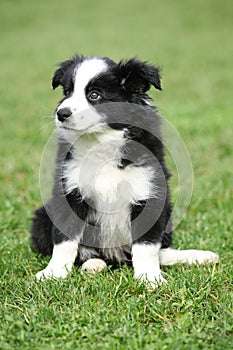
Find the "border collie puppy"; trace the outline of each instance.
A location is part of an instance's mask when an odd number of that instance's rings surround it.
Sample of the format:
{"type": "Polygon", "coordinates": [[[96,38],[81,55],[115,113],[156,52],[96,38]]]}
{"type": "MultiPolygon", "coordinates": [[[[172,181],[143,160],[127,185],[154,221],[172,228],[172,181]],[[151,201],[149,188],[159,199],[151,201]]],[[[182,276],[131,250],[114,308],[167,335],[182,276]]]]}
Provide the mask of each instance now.
{"type": "Polygon", "coordinates": [[[46,269],[37,273],[37,278],[65,278],[71,270],[74,263],[78,263],[82,268],[91,273],[102,270],[108,264],[128,262],[133,264],[135,278],[154,284],[159,284],[165,281],[161,273],[160,265],[171,265],[178,262],[193,263],[218,262],[218,256],[212,252],[196,250],[176,250],[172,248],[171,206],[168,185],[169,174],[164,161],[164,150],[160,132],[160,119],[151,103],[147,93],[151,86],[161,91],[159,68],[134,59],[116,63],[108,58],[76,56],[60,64],[53,77],[52,84],[54,89],[59,86],[63,87],[64,97],[56,109],[55,117],[58,140],[58,150],[53,191],[51,199],[35,212],[31,232],[32,246],[43,255],[53,255],[46,269]]]}

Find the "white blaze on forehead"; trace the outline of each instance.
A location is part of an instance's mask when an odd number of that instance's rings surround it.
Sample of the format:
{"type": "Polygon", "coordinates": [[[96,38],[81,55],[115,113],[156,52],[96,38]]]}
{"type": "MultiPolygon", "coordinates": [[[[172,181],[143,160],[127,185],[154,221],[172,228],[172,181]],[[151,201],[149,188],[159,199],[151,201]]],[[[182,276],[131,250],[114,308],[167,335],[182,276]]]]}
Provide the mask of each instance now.
{"type": "Polygon", "coordinates": [[[106,62],[102,59],[98,58],[89,58],[91,59],[87,59],[80,64],[77,68],[75,73],[74,82],[74,90],[75,94],[84,90],[85,88],[92,79],[107,70],[107,66],[106,62]]]}
{"type": "MultiPolygon", "coordinates": [[[[66,120],[66,125],[76,130],[86,130],[92,126],[100,124],[102,121],[102,116],[98,114],[95,110],[91,105],[86,97],[85,89],[88,84],[93,78],[106,71],[107,71],[108,65],[104,59],[93,57],[95,58],[88,58],[78,65],[74,71],[74,88],[73,92],[70,97],[63,100],[58,109],[58,111],[64,108],[69,108],[73,114],[66,120]]],[[[56,120],[58,127],[61,125],[60,121],[56,120]]]]}

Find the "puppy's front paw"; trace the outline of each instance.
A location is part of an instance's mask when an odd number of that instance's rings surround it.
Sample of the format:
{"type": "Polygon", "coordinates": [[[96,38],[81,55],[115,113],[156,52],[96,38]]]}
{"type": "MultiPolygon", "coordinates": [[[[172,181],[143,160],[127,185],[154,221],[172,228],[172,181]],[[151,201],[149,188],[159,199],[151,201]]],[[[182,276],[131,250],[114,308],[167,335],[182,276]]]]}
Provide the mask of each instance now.
{"type": "Polygon", "coordinates": [[[94,274],[98,272],[101,272],[105,267],[106,269],[107,265],[102,259],[95,258],[91,258],[93,259],[88,259],[81,267],[81,272],[86,272],[90,274],[94,274]]]}
{"type": "Polygon", "coordinates": [[[156,279],[152,281],[151,280],[147,280],[145,281],[146,285],[148,291],[152,291],[162,285],[167,283],[167,281],[161,274],[159,278],[160,279],[156,279]]]}
{"type": "Polygon", "coordinates": [[[160,271],[159,273],[155,274],[151,274],[143,273],[139,275],[140,274],[136,275],[135,273],[134,278],[135,278],[140,281],[145,283],[148,290],[149,291],[151,291],[155,289],[159,286],[168,282],[166,280],[162,275],[160,271]]]}
{"type": "Polygon", "coordinates": [[[51,279],[66,278],[69,272],[65,267],[64,267],[60,269],[53,269],[47,266],[44,270],[40,271],[36,274],[36,279],[39,280],[51,279]]]}

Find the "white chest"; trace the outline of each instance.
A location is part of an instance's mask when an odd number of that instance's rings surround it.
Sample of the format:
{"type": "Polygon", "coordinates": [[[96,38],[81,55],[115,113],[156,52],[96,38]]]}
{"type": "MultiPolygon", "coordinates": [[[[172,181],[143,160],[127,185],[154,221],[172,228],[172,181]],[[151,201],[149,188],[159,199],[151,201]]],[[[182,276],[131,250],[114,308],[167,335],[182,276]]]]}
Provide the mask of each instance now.
{"type": "Polygon", "coordinates": [[[83,198],[88,201],[88,199],[95,203],[97,210],[102,210],[106,212],[110,212],[115,209],[118,210],[128,204],[134,204],[141,200],[145,200],[149,198],[153,188],[153,173],[151,167],[144,168],[136,166],[130,165],[123,169],[118,167],[116,161],[112,160],[107,161],[95,158],[95,159],[85,158],[87,159],[75,160],[77,159],[70,160],[66,167],[64,176],[66,180],[66,192],[69,193],[74,189],[78,188],[83,198]]]}
{"type": "Polygon", "coordinates": [[[101,248],[116,248],[125,245],[129,245],[131,241],[130,224],[131,206],[141,200],[145,200],[150,197],[153,190],[153,170],[149,167],[143,168],[138,166],[130,165],[122,169],[117,166],[120,156],[120,148],[118,142],[106,142],[108,143],[95,144],[90,147],[84,152],[80,152],[70,160],[67,163],[64,171],[64,175],[66,187],[66,192],[69,193],[73,190],[78,188],[81,195],[93,210],[91,215],[88,219],[97,223],[101,228],[101,248]]]}

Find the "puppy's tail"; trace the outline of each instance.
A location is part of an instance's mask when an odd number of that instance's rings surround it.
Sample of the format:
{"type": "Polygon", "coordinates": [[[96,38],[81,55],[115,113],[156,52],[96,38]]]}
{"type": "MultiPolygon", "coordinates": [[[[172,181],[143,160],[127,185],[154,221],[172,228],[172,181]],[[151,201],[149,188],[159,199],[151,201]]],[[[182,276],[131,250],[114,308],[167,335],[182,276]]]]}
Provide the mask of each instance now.
{"type": "Polygon", "coordinates": [[[216,254],[210,251],[196,250],[178,250],[171,248],[167,248],[165,249],[161,249],[159,253],[160,264],[163,265],[172,265],[178,263],[197,264],[214,263],[218,263],[219,261],[219,256],[216,254]]]}
{"type": "Polygon", "coordinates": [[[43,255],[45,256],[47,255],[51,255],[52,253],[53,248],[52,237],[52,229],[53,225],[44,207],[44,206],[35,211],[34,217],[32,218],[31,237],[31,241],[32,249],[37,251],[43,255]]]}

